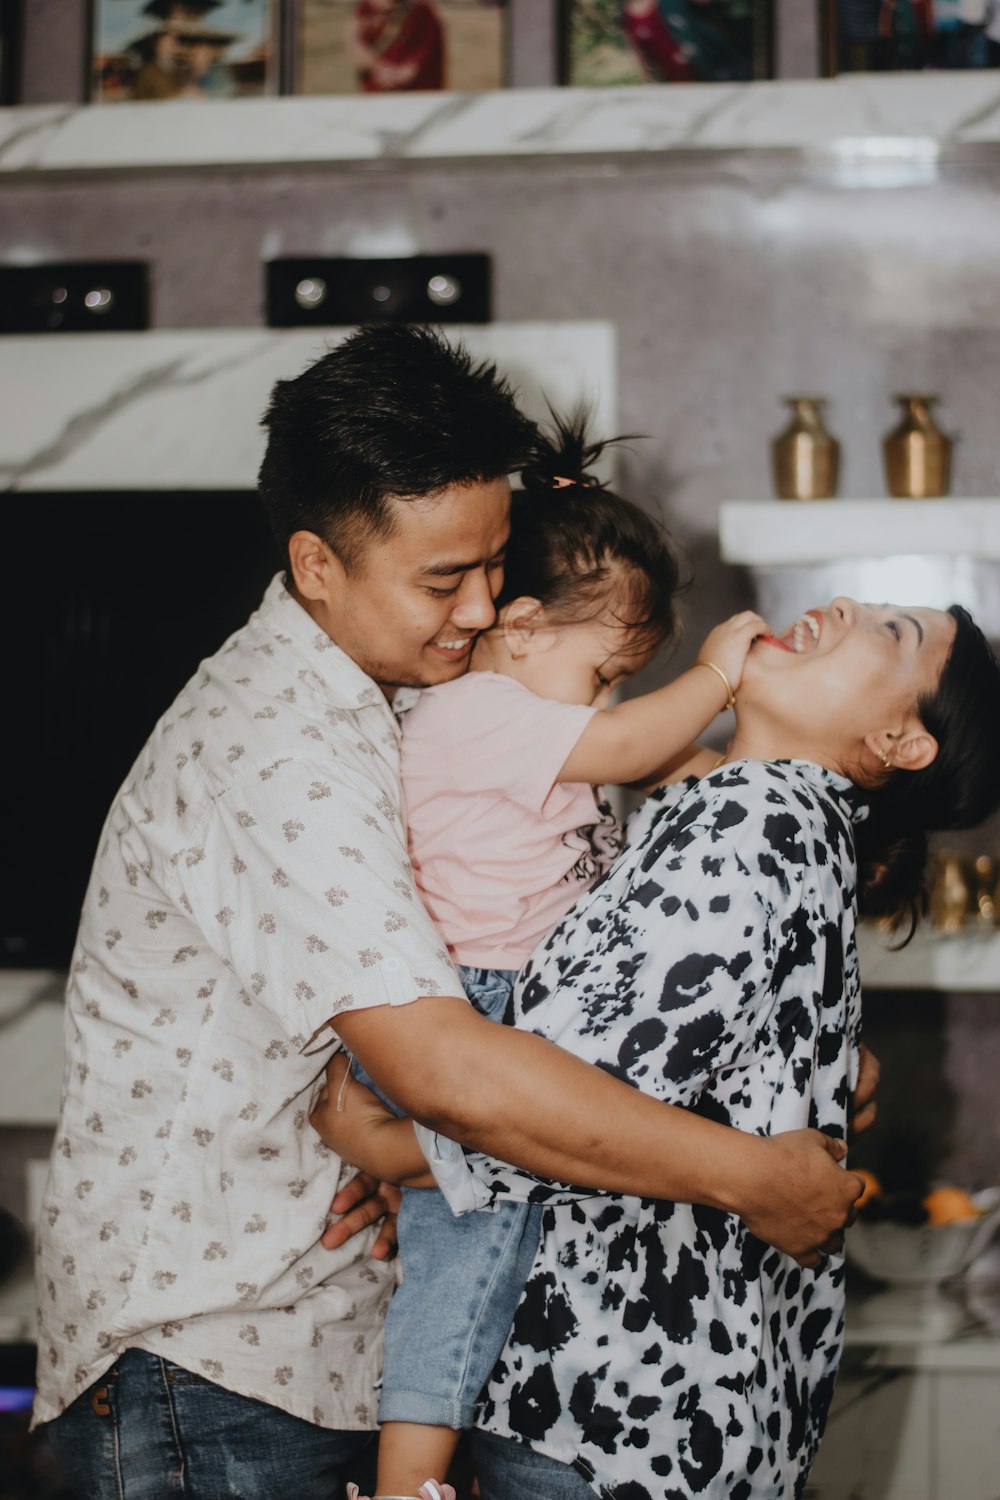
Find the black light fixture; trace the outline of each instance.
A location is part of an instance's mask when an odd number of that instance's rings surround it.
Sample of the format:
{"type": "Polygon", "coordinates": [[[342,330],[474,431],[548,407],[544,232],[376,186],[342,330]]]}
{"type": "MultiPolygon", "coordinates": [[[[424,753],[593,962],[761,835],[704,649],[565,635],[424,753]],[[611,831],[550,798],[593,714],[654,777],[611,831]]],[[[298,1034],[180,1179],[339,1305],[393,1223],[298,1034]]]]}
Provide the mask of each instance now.
{"type": "Polygon", "coordinates": [[[482,323],[491,321],[491,261],[485,253],[470,253],[375,259],[300,257],[275,260],[266,265],[267,323],[273,327],[297,327],[310,324],[351,326],[365,322],[390,321],[428,323],[482,323]]]}
{"type": "Polygon", "coordinates": [[[149,327],[148,267],[142,262],[86,262],[0,267],[0,333],[142,331],[149,327]]]}

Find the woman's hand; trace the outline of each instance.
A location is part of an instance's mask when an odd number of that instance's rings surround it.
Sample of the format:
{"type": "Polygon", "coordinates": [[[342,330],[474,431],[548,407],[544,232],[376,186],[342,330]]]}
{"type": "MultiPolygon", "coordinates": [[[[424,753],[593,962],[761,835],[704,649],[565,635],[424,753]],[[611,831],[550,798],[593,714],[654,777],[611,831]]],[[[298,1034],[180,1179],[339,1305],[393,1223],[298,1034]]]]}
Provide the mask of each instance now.
{"type": "Polygon", "coordinates": [[[711,662],[724,673],[734,693],[740,685],[746,657],[755,638],[768,632],[768,627],[760,615],[752,611],[743,611],[733,616],[709,632],[698,653],[698,661],[711,662]]]}
{"type": "Polygon", "coordinates": [[[875,1055],[862,1043],[859,1054],[859,1072],[851,1104],[851,1114],[848,1121],[848,1137],[855,1137],[873,1124],[877,1110],[876,1096],[880,1080],[880,1065],[875,1055]]]}
{"type": "Polygon", "coordinates": [[[338,1217],[338,1221],[328,1226],[321,1237],[322,1246],[331,1250],[339,1248],[355,1235],[375,1223],[381,1221],[379,1232],[370,1252],[373,1259],[385,1261],[394,1258],[397,1247],[396,1219],[401,1199],[400,1189],[394,1184],[379,1181],[368,1173],[360,1172],[331,1200],[330,1212],[338,1217]]]}

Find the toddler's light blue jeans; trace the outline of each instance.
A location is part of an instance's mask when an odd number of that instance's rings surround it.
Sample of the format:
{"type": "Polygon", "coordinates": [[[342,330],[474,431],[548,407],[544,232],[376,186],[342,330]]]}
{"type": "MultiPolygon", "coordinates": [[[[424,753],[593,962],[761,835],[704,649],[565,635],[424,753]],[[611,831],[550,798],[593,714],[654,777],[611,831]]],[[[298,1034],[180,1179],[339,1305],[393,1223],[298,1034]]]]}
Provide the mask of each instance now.
{"type": "MultiPolygon", "coordinates": [[[[385,1333],[385,1359],[379,1414],[379,1422],[396,1421],[456,1428],[471,1427],[479,1395],[503,1347],[539,1244],[541,1208],[524,1204],[500,1203],[495,1212],[474,1212],[455,1217],[440,1191],[429,1189],[404,1189],[398,1227],[403,1279],[390,1304],[385,1333]]],[[[487,1018],[502,1021],[517,971],[459,967],[459,973],[470,1001],[487,1018]]],[[[356,1062],[352,1064],[352,1074],[386,1099],[356,1062]]]]}

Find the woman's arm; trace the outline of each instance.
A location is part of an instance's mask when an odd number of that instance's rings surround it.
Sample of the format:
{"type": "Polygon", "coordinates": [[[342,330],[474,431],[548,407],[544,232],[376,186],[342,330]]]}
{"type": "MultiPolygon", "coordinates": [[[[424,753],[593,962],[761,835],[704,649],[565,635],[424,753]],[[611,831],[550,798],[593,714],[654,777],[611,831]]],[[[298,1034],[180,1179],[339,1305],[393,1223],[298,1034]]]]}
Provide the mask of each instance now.
{"type": "Polygon", "coordinates": [[[699,653],[699,663],[665,687],[594,714],[561,767],[557,780],[567,782],[630,784],[660,773],[664,764],[684,755],[693,742],[730,703],[723,678],[736,690],[740,683],[745,657],[754,639],[768,628],[760,616],[750,611],[739,614],[710,632],[699,653]]]}

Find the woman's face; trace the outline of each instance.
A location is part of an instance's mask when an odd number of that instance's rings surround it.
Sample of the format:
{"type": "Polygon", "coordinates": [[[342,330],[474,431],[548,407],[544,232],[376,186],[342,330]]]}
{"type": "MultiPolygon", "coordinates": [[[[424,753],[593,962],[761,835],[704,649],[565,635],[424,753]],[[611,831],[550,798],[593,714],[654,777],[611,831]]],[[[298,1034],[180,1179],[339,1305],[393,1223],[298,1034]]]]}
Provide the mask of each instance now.
{"type": "Polygon", "coordinates": [[[847,598],[836,598],[827,608],[807,610],[781,637],[763,636],[753,643],[737,698],[741,711],[768,717],[790,735],[806,739],[827,752],[825,763],[855,765],[862,745],[900,765],[903,737],[920,727],[916,709],[920,697],[934,693],[954,639],[955,622],[946,612],[920,607],[862,604],[847,598]]]}

